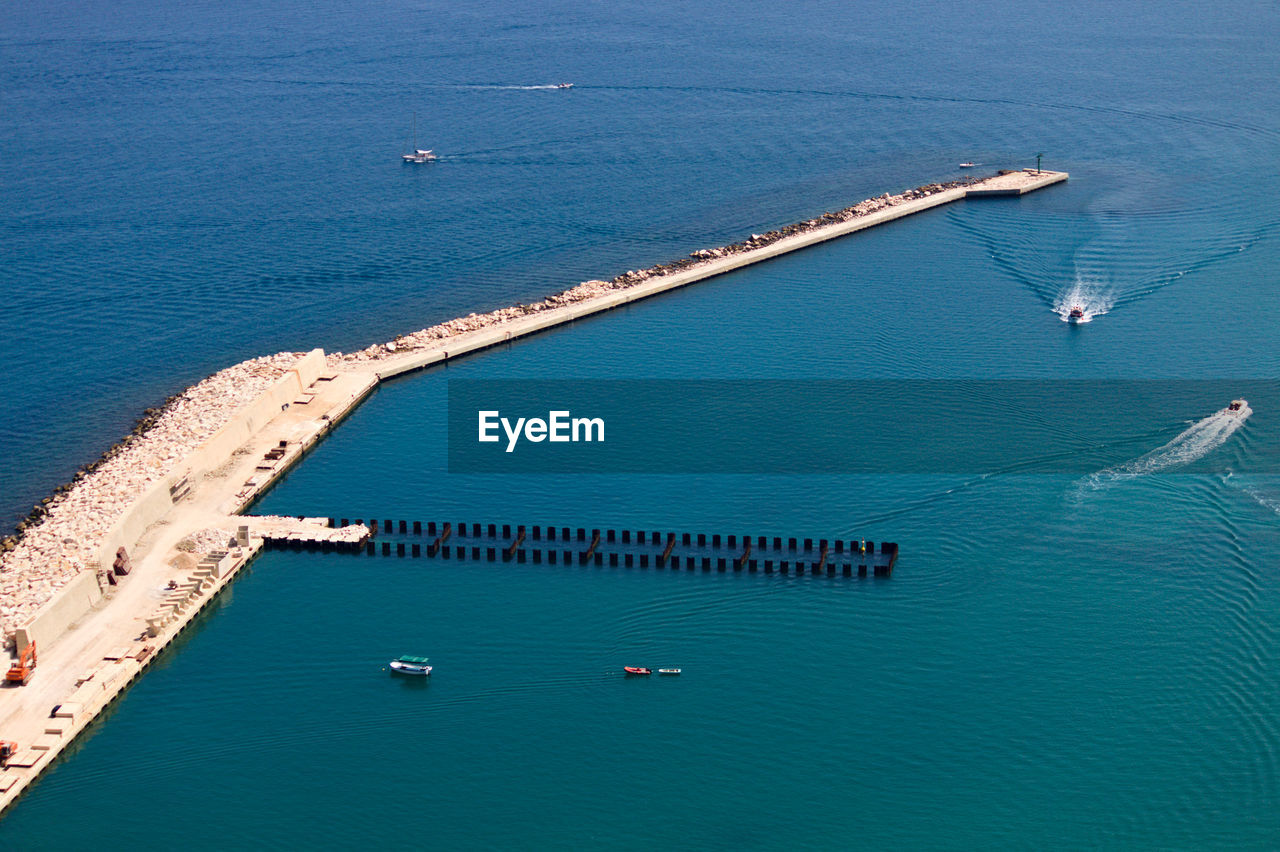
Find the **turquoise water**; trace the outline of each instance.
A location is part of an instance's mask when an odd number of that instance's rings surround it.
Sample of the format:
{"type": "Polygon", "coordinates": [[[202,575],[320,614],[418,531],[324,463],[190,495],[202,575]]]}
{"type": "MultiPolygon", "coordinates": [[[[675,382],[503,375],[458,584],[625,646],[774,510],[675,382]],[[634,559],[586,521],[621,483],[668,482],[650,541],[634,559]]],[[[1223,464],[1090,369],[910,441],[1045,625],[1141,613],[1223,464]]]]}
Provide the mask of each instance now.
{"type": "MultiPolygon", "coordinates": [[[[259,504],[256,511],[898,540],[903,553],[889,581],[269,553],[0,824],[3,848],[121,848],[177,838],[191,847],[712,848],[1053,846],[1274,848],[1280,835],[1280,615],[1276,412],[1261,408],[1222,442],[1197,431],[1187,453],[1121,476],[456,475],[447,473],[447,383],[450,377],[1260,379],[1277,376],[1276,228],[1276,13],[1262,4],[1075,15],[1045,4],[921,11],[660,6],[634,10],[405,7],[308,15],[287,6],[152,15],[136,3],[109,20],[95,14],[52,23],[23,10],[6,38],[6,97],[24,119],[0,141],[8,161],[3,238],[17,288],[2,345],[20,377],[0,436],[14,461],[2,490],[19,509],[139,408],[219,364],[284,346],[341,348],[719,243],[875,194],[954,175],[961,160],[1020,166],[1039,150],[1072,181],[1020,200],[956,204],[385,385],[259,504]],[[85,174],[40,153],[77,132],[111,134],[104,166],[85,174]],[[428,172],[393,162],[413,109],[444,159],[428,172]],[[428,684],[390,679],[384,661],[400,653],[427,653],[438,668],[428,684]],[[74,332],[76,357],[35,376],[39,340],[74,332]],[[622,679],[630,663],[683,666],[680,679],[622,679]],[[1069,328],[1055,311],[1067,300],[1087,302],[1092,322],[1069,328]],[[84,418],[29,414],[74,397],[84,418]],[[160,152],[196,139],[206,154],[178,162],[160,152]],[[571,92],[510,87],[566,81],[571,92]]],[[[1159,418],[1116,439],[1148,458],[1190,424],[1159,418]]]]}

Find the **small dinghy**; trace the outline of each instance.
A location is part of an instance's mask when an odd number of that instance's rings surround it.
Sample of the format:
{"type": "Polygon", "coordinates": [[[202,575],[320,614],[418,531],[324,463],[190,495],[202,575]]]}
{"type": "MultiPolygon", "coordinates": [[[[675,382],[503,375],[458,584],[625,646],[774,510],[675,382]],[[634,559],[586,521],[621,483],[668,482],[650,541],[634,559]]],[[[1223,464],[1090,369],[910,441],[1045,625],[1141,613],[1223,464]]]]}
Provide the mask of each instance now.
{"type": "Polygon", "coordinates": [[[629,676],[636,675],[648,675],[652,674],[652,670],[647,667],[641,667],[625,666],[624,669],[625,674],[629,676]]]}

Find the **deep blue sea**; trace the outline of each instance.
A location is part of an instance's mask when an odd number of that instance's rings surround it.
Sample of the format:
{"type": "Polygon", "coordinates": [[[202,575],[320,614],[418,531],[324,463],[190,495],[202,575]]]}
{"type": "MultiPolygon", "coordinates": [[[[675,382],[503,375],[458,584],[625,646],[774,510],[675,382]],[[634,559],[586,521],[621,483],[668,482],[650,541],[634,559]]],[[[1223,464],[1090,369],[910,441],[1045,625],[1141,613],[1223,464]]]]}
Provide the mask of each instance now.
{"type": "MultiPolygon", "coordinates": [[[[1218,380],[1269,379],[1280,377],[1280,86],[1280,13],[1273,4],[833,3],[304,3],[70,2],[8,5],[0,18],[0,252],[6,296],[0,343],[8,381],[0,407],[0,518],[6,525],[126,432],[141,411],[229,363],[282,350],[350,350],[459,315],[529,300],[918,184],[1036,163],[1072,173],[1068,183],[1021,199],[958,203],[386,384],[258,505],[257,512],[897,540],[903,553],[890,580],[471,563],[269,552],[0,823],[0,849],[249,848],[1277,848],[1280,831],[1280,413],[1262,404],[1233,432],[1204,411],[1171,410],[1110,436],[1134,451],[1128,464],[1087,474],[876,474],[452,474],[445,444],[449,378],[1218,380]],[[400,653],[429,654],[437,670],[428,683],[391,680],[381,667],[400,653]],[[681,665],[681,678],[623,679],[622,664],[681,665]],[[416,118],[417,142],[442,158],[425,168],[400,163],[416,118]],[[1070,327],[1059,313],[1084,303],[1091,321],[1070,327]]],[[[850,403],[829,416],[879,418],[892,431],[895,412],[850,403]]],[[[722,452],[768,454],[726,425],[722,452]]],[[[795,427],[822,436],[821,417],[795,427]]]]}

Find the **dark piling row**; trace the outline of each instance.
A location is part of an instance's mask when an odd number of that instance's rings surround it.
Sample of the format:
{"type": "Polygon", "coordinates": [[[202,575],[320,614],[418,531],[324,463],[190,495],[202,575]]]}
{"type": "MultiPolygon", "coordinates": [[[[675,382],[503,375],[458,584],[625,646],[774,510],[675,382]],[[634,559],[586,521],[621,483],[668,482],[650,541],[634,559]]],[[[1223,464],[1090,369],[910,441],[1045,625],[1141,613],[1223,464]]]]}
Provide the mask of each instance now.
{"type": "MultiPolygon", "coordinates": [[[[289,541],[267,542],[271,547],[391,555],[481,561],[498,561],[540,565],[585,565],[717,571],[752,572],[837,576],[890,577],[898,557],[898,544],[881,541],[878,551],[875,541],[670,532],[490,524],[383,520],[370,522],[371,528],[408,539],[430,537],[430,544],[408,541],[350,544],[289,541]],[[714,552],[677,553],[677,547],[714,552]]],[[[339,526],[338,519],[329,518],[329,526],[339,526]]],[[[342,517],[340,526],[348,526],[348,519],[342,517]]]]}

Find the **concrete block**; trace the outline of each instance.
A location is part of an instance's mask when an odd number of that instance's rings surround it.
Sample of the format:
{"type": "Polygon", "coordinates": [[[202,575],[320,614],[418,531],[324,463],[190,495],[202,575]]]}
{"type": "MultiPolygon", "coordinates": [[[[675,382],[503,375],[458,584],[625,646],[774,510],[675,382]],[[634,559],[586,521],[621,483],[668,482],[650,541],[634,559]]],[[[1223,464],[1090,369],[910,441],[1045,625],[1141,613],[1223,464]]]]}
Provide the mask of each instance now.
{"type": "Polygon", "coordinates": [[[49,734],[43,734],[34,741],[31,745],[32,750],[47,751],[57,748],[61,743],[61,737],[49,734]]]}
{"type": "Polygon", "coordinates": [[[119,660],[115,665],[119,678],[127,681],[131,677],[141,670],[142,666],[141,662],[131,656],[119,660]]]}
{"type": "Polygon", "coordinates": [[[22,749],[16,754],[12,756],[8,759],[8,766],[12,767],[29,768],[34,766],[47,756],[48,750],[22,749]]]}

